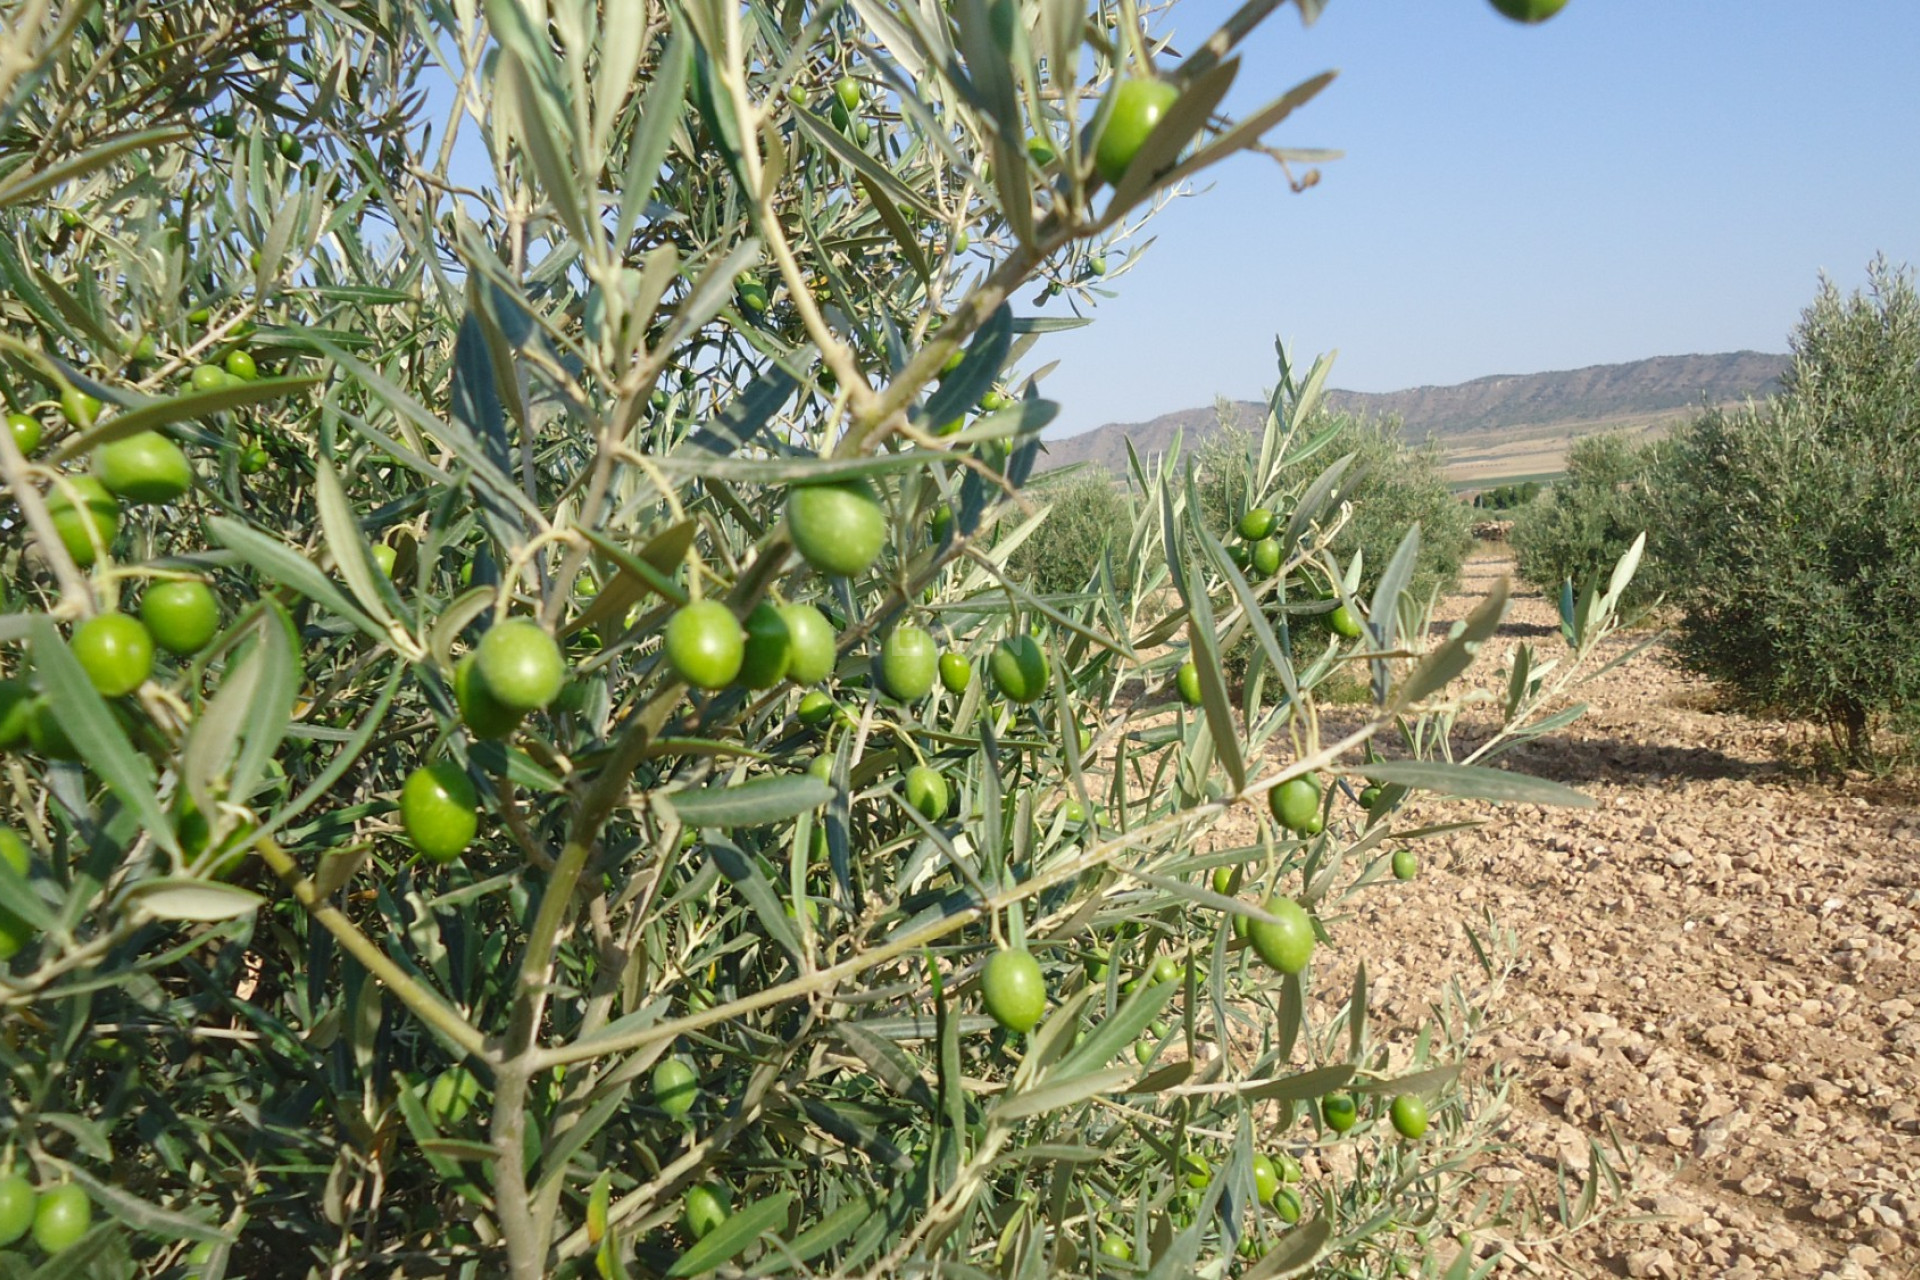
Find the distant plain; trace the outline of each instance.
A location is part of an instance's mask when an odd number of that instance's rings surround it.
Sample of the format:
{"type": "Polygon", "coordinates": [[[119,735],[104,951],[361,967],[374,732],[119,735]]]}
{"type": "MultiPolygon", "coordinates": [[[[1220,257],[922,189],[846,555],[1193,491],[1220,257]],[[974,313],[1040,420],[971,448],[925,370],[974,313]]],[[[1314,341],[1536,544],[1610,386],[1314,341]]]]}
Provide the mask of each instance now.
{"type": "MultiPolygon", "coordinates": [[[[1562,472],[1568,448],[1579,438],[1607,432],[1627,432],[1645,440],[1662,436],[1706,408],[1764,398],[1776,391],[1789,362],[1786,356],[1754,352],[1658,357],[1627,363],[1521,375],[1494,375],[1447,387],[1422,387],[1387,393],[1327,392],[1326,406],[1334,411],[1397,419],[1410,442],[1432,441],[1445,456],[1447,477],[1461,490],[1500,483],[1550,479],[1562,472]]],[[[1178,437],[1189,449],[1228,419],[1250,429],[1266,411],[1263,402],[1240,400],[1174,412],[1143,423],[1111,424],[1072,436],[1048,441],[1044,470],[1086,463],[1103,466],[1118,476],[1126,470],[1128,441],[1143,458],[1166,451],[1178,437]]]]}

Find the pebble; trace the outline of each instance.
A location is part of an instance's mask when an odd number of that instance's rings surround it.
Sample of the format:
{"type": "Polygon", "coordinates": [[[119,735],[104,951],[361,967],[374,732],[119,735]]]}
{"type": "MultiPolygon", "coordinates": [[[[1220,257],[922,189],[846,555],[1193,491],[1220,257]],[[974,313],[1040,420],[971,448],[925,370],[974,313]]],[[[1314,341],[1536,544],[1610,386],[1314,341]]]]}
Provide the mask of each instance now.
{"type": "Polygon", "coordinates": [[[1629,1277],[1673,1277],[1679,1274],[1673,1255],[1665,1248],[1636,1251],[1628,1256],[1627,1265],[1629,1277]]]}
{"type": "Polygon", "coordinates": [[[1793,1248],[1786,1256],[1786,1261],[1796,1273],[1804,1275],[1816,1275],[1825,1269],[1825,1258],[1820,1252],[1804,1245],[1793,1248]]]}

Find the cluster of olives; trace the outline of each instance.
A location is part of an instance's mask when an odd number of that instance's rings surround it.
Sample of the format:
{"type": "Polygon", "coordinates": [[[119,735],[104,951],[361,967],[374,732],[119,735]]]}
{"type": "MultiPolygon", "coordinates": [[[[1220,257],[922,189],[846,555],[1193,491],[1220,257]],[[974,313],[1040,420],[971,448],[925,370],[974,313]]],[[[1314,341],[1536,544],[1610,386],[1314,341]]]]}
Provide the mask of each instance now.
{"type": "MultiPolygon", "coordinates": [[[[179,446],[159,431],[145,430],[108,441],[92,449],[90,473],[62,475],[44,496],[60,542],[78,567],[92,567],[101,551],[110,547],[119,530],[122,505],[163,505],[176,501],[192,488],[195,478],[191,463],[179,446]]],[[[259,379],[257,361],[243,348],[237,346],[228,351],[222,364],[197,365],[187,377],[192,390],[205,392],[259,379]]],[[[78,430],[93,426],[105,407],[98,398],[69,387],[60,397],[61,414],[78,430]]],[[[35,453],[45,438],[41,421],[29,413],[9,411],[5,423],[24,456],[35,453]]],[[[241,470],[251,472],[264,468],[267,455],[256,449],[243,452],[241,470]]],[[[151,338],[143,338],[135,353],[152,353],[151,338]]]]}
{"type": "MultiPolygon", "coordinates": [[[[1388,1108],[1389,1121],[1397,1132],[1408,1141],[1419,1140],[1429,1128],[1429,1115],[1424,1100],[1414,1094],[1399,1094],[1392,1099],[1388,1108]]],[[[1351,1093],[1341,1089],[1320,1098],[1318,1109],[1321,1122],[1335,1134],[1345,1134],[1355,1127],[1359,1118],[1359,1104],[1351,1093]]]]}
{"type": "MultiPolygon", "coordinates": [[[[996,1022],[1009,1032],[1025,1033],[1037,1026],[1045,1012],[1048,993],[1044,972],[1032,954],[1023,948],[1002,948],[989,958],[979,978],[983,1005],[996,1022]]],[[[1276,893],[1259,904],[1271,921],[1235,915],[1235,936],[1244,937],[1259,957],[1278,972],[1291,975],[1305,971],[1317,940],[1312,916],[1295,899],[1276,893]]],[[[1172,955],[1161,955],[1139,977],[1123,984],[1122,991],[1130,993],[1142,982],[1162,983],[1182,980],[1184,969],[1172,955]]],[[[1214,888],[1224,895],[1233,888],[1232,868],[1221,867],[1215,871],[1214,888]]],[[[1094,956],[1088,970],[1090,980],[1104,982],[1107,964],[1104,951],[1094,956]]],[[[1148,1041],[1144,1043],[1143,1061],[1152,1054],[1148,1041]]]]}
{"type": "MultiPolygon", "coordinates": [[[[125,717],[123,701],[136,693],[154,674],[159,654],[189,660],[209,646],[222,626],[222,606],[212,587],[198,578],[168,576],[152,579],[139,598],[137,613],[106,610],[75,625],[67,649],[93,689],[125,717]]],[[[92,567],[118,536],[124,505],[164,505],[182,498],[196,482],[192,465],[178,445],[158,431],[145,430],[106,441],[91,449],[88,471],[58,475],[43,495],[56,538],[78,567],[92,567]]],[[[49,760],[77,760],[81,755],[49,698],[23,677],[0,678],[0,750],[26,747],[49,760]]],[[[209,823],[183,797],[176,815],[179,839],[191,857],[205,852],[211,833],[209,823]]],[[[61,412],[76,430],[92,426],[104,408],[98,398],[70,389],[60,397],[61,412]]],[[[0,908],[0,961],[14,956],[30,941],[30,929],[17,914],[0,908]]],[[[44,438],[39,418],[15,411],[6,417],[14,442],[26,455],[37,451],[44,438]]],[[[14,832],[0,828],[0,857],[23,876],[30,866],[27,844],[14,832]]],[[[238,350],[228,353],[228,369],[209,368],[220,380],[257,377],[252,358],[238,350]]],[[[216,859],[214,874],[229,874],[240,859],[216,859]]],[[[136,347],[136,359],[151,356],[150,343],[136,347]]],[[[210,381],[196,372],[195,385],[210,381]]]]}
{"type": "MultiPolygon", "coordinates": [[[[103,697],[115,701],[132,695],[154,674],[157,650],[185,660],[202,651],[219,631],[222,613],[218,598],[207,584],[194,578],[153,582],[143,594],[137,615],[115,611],[98,614],[74,627],[68,648],[93,688],[103,697]]],[[[36,692],[25,679],[0,679],[0,750],[26,745],[48,760],[74,760],[80,756],[47,697],[36,692]]]]}
{"type": "MultiPolygon", "coordinates": [[[[556,641],[538,622],[528,618],[510,618],[490,628],[475,647],[455,664],[453,686],[456,703],[468,730],[479,740],[501,738],[510,735],[527,715],[545,708],[559,696],[568,676],[568,667],[556,641]]],[[[465,852],[477,834],[479,801],[471,780],[455,761],[441,760],[417,767],[403,783],[400,799],[401,824],[410,842],[427,859],[444,865],[465,852]]]]}
{"type": "Polygon", "coordinates": [[[1277,521],[1274,511],[1265,507],[1253,507],[1243,514],[1236,528],[1244,544],[1230,547],[1229,551],[1236,564],[1243,568],[1250,568],[1263,579],[1277,573],[1284,557],[1280,539],[1275,534],[1277,521]]]}
{"type": "MultiPolygon", "coordinates": [[[[1305,1211],[1301,1188],[1304,1172],[1298,1160],[1287,1151],[1255,1152],[1251,1161],[1257,1202],[1270,1208],[1284,1226],[1297,1224],[1305,1211]]],[[[1339,1089],[1320,1098],[1315,1109],[1324,1126],[1337,1135],[1350,1131],[1358,1122],[1360,1108],[1352,1093],[1339,1089]]],[[[1393,1098],[1389,1111],[1395,1130],[1408,1141],[1418,1140],[1428,1129],[1428,1115],[1424,1101],[1415,1094],[1402,1094],[1393,1098]]],[[[1180,1166],[1190,1193],[1205,1190],[1215,1173],[1205,1157],[1194,1151],[1183,1156],[1180,1166]]],[[[1242,1252],[1256,1257],[1264,1248],[1250,1236],[1242,1239],[1242,1252]]],[[[1116,1257],[1131,1256],[1127,1253],[1110,1253],[1116,1257]]],[[[1103,1251],[1108,1251],[1107,1241],[1102,1242],[1103,1251]]]]}
{"type": "MultiPolygon", "coordinates": [[[[723,601],[702,598],[680,606],[667,619],[662,638],[664,659],[676,677],[694,689],[712,692],[734,687],[765,691],[785,680],[804,687],[829,679],[835,668],[839,638],[831,622],[814,604],[759,602],[741,622],[723,601]]],[[[461,719],[477,740],[510,736],[525,716],[550,705],[568,680],[568,666],[556,642],[536,621],[522,618],[497,623],[454,667],[453,688],[461,719]]],[[[863,480],[795,485],[785,501],[788,525],[795,547],[810,566],[822,574],[857,578],[878,559],[886,540],[886,519],[877,497],[863,480]]],[[[449,863],[468,848],[478,832],[478,795],[459,764],[445,759],[416,769],[401,787],[400,812],[403,829],[416,850],[434,862],[449,863]]],[[[878,684],[889,696],[907,703],[930,694],[936,680],[952,694],[964,693],[972,681],[972,666],[962,654],[941,651],[929,632],[901,623],[883,637],[874,667],[878,684]]],[[[1016,635],[998,643],[988,662],[997,691],[1014,703],[1029,704],[1044,695],[1051,675],[1045,652],[1030,635],[1016,635]]],[[[907,802],[931,820],[945,815],[952,801],[948,784],[940,772],[924,765],[908,770],[904,780],[907,802]]],[[[796,718],[809,728],[825,725],[838,710],[829,693],[809,688],[796,707],[796,718]]]]}
{"type": "MultiPolygon", "coordinates": [[[[100,445],[92,451],[90,472],[58,476],[45,495],[47,511],[59,541],[77,566],[90,567],[117,536],[123,505],[159,505],[175,501],[192,487],[195,475],[184,452],[157,431],[141,431],[100,445]]],[[[172,578],[153,581],[142,595],[138,616],[115,611],[98,614],[79,624],[71,634],[70,650],[95,689],[105,698],[118,699],[134,693],[153,674],[156,648],[185,659],[205,648],[219,630],[222,607],[209,585],[197,579],[172,578]]],[[[42,755],[56,759],[73,759],[76,751],[46,702],[18,679],[0,680],[0,750],[27,742],[42,755]]],[[[39,423],[25,414],[8,417],[17,444],[29,451],[40,443],[39,423]]],[[[69,397],[70,417],[77,426],[89,425],[101,406],[90,397],[69,397]]]]}
{"type": "MultiPolygon", "coordinates": [[[[664,635],[665,656],[677,676],[694,688],[711,691],[737,686],[754,690],[769,689],[784,679],[800,685],[819,683],[832,673],[838,641],[831,623],[812,604],[758,604],[742,625],[720,601],[704,600],[684,604],[669,618],[664,635]]],[[[797,550],[813,569],[825,574],[852,577],[864,572],[878,557],[887,537],[884,515],[872,489],[860,480],[794,486],[786,502],[788,526],[797,550]]],[[[883,638],[874,669],[881,688],[898,701],[913,702],[930,693],[936,680],[951,693],[965,692],[973,671],[963,655],[940,651],[932,636],[918,627],[901,623],[883,638]]],[[[998,691],[1015,703],[1030,703],[1045,693],[1049,672],[1044,650],[1028,635],[1001,641],[988,664],[998,691]]],[[[832,714],[831,698],[814,689],[801,702],[797,715],[803,724],[823,724],[832,714]]]]}
{"type": "Polygon", "coordinates": [[[1324,831],[1322,815],[1322,792],[1317,776],[1310,773],[1284,781],[1268,791],[1270,814],[1282,828],[1297,835],[1312,837],[1324,831]]]}
{"type": "Polygon", "coordinates": [[[75,1183],[64,1183],[39,1191],[25,1175],[15,1172],[0,1178],[0,1248],[10,1246],[30,1233],[34,1244],[46,1254],[55,1255],[70,1249],[86,1235],[92,1224],[92,1205],[84,1189],[75,1183]]]}
{"type": "MultiPolygon", "coordinates": [[[[685,1058],[669,1056],[658,1063],[651,1074],[649,1088],[653,1105],[671,1119],[683,1120],[690,1114],[701,1095],[697,1072],[685,1058]]],[[[694,1185],[685,1193],[680,1224],[686,1235],[695,1242],[702,1239],[729,1216],[731,1209],[731,1189],[722,1181],[711,1180],[694,1185]]]]}
{"type": "MultiPolygon", "coordinates": [[[[1228,546],[1228,555],[1240,569],[1252,571],[1261,581],[1279,572],[1284,559],[1281,541],[1276,535],[1278,524],[1276,514],[1269,508],[1257,506],[1249,509],[1242,515],[1236,527],[1241,540],[1228,546]]],[[[1365,633],[1361,621],[1348,604],[1342,601],[1333,609],[1321,615],[1329,629],[1343,639],[1358,639],[1365,633]]],[[[1192,684],[1194,692],[1188,702],[1198,705],[1197,673],[1192,684]]],[[[1330,600],[1335,598],[1331,592],[1322,591],[1319,599],[1330,600]]],[[[1188,686],[1183,683],[1181,689],[1184,698],[1188,686]]]]}
{"type": "MultiPolygon", "coordinates": [[[[1255,1152],[1251,1160],[1256,1202],[1269,1208],[1284,1226],[1296,1225],[1303,1215],[1305,1205],[1300,1187],[1305,1173],[1297,1158],[1285,1151],[1255,1152]]],[[[1415,1094],[1401,1094],[1394,1098],[1388,1111],[1395,1130],[1408,1141],[1418,1140],[1428,1129],[1428,1114],[1424,1101],[1415,1094]]],[[[1321,1098],[1315,1108],[1324,1126],[1336,1134],[1345,1134],[1358,1123],[1359,1106],[1351,1093],[1340,1089],[1321,1098]]],[[[1186,1188],[1181,1197],[1189,1212],[1195,1197],[1211,1184],[1216,1172],[1205,1155],[1191,1150],[1180,1158],[1177,1171],[1186,1188]]],[[[1134,1256],[1131,1242],[1103,1218],[1099,1248],[1103,1256],[1126,1262],[1134,1256]]],[[[1264,1250],[1259,1241],[1249,1234],[1242,1239],[1240,1251],[1254,1257],[1264,1250]]]]}
{"type": "MultiPolygon", "coordinates": [[[[297,133],[282,131],[273,136],[273,146],[278,155],[290,164],[299,164],[305,155],[306,145],[297,133]]],[[[212,137],[224,141],[234,139],[239,133],[239,123],[232,113],[223,112],[210,117],[206,127],[212,137]]],[[[308,160],[302,170],[303,174],[310,183],[318,180],[321,170],[318,160],[308,160]]],[[[264,49],[255,51],[264,61],[275,56],[271,50],[264,49]]],[[[333,198],[338,198],[338,192],[334,191],[333,198]]]]}
{"type": "MultiPolygon", "coordinates": [[[[868,121],[855,115],[862,105],[864,93],[859,82],[851,76],[843,75],[834,81],[828,115],[836,129],[850,137],[858,146],[865,147],[871,139],[871,126],[868,121]]],[[[798,91],[803,102],[805,90],[796,85],[792,92],[798,91]]]]}

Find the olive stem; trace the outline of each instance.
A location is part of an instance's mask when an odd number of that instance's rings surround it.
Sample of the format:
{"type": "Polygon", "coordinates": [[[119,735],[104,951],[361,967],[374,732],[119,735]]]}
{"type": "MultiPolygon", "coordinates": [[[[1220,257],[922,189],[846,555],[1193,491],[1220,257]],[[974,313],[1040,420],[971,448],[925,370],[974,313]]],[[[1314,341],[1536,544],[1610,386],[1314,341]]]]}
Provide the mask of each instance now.
{"type": "Polygon", "coordinates": [[[878,398],[849,348],[829,326],[816,303],[774,207],[774,184],[767,181],[757,124],[760,114],[748,94],[745,67],[740,54],[740,16],[738,6],[727,6],[725,11],[726,57],[717,60],[716,75],[732,99],[736,117],[750,126],[741,130],[741,160],[750,190],[756,194],[749,206],[759,234],[774,260],[808,336],[820,350],[822,362],[831,370],[857,417],[871,412],[878,398]]]}
{"type": "Polygon", "coordinates": [[[514,1280],[543,1280],[548,1274],[549,1231],[535,1220],[526,1184],[525,1163],[526,1099],[529,1075],[523,1054],[500,1065],[495,1072],[495,1099],[489,1133],[494,1151],[494,1204],[507,1249],[509,1268],[514,1280]]]}
{"type": "Polygon", "coordinates": [[[321,896],[310,878],[304,875],[287,851],[273,837],[261,836],[255,841],[255,849],[316,922],[333,934],[338,943],[406,1006],[466,1054],[494,1064],[483,1036],[466,1019],[382,952],[338,908],[321,896]]]}

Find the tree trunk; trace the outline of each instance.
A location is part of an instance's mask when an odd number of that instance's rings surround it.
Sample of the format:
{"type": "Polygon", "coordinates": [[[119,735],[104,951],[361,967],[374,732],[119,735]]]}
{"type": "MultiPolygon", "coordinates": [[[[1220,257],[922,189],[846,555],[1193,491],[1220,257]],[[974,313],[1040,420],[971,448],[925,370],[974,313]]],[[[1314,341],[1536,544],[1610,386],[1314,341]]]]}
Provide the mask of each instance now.
{"type": "Polygon", "coordinates": [[[1872,746],[1869,718],[1866,709],[1855,701],[1847,700],[1838,709],[1838,722],[1845,732],[1845,749],[1848,763],[1854,767],[1865,767],[1871,762],[1872,746]]]}

